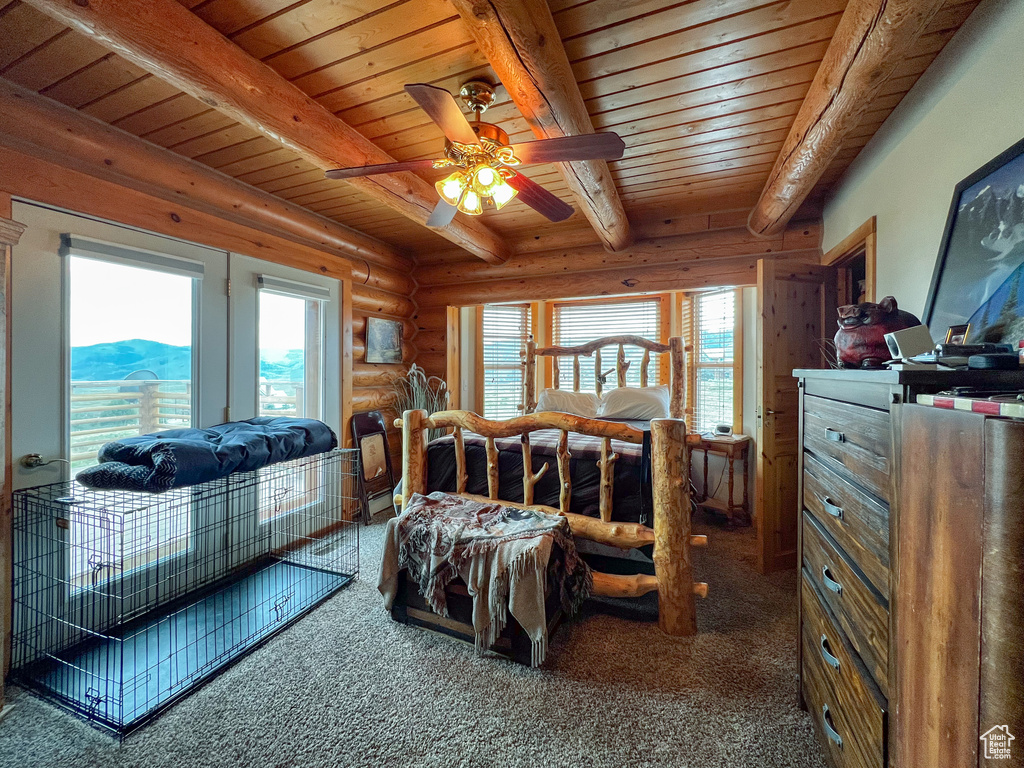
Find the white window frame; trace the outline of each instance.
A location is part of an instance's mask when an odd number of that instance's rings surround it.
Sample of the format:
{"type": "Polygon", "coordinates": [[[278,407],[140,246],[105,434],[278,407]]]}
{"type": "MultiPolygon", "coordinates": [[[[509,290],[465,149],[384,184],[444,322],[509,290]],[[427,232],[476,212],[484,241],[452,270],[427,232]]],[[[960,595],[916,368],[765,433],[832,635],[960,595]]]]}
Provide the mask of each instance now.
{"type": "Polygon", "coordinates": [[[694,426],[696,431],[698,422],[697,405],[699,401],[699,389],[700,385],[699,372],[703,369],[732,369],[732,428],[734,433],[739,434],[743,429],[742,418],[743,354],[742,305],[742,290],[738,288],[724,288],[694,293],[686,299],[692,301],[690,323],[692,339],[687,340],[693,347],[690,359],[693,372],[688,378],[694,389],[692,400],[694,426]],[[700,300],[730,292],[734,299],[733,348],[733,361],[722,363],[700,362],[700,300]]]}

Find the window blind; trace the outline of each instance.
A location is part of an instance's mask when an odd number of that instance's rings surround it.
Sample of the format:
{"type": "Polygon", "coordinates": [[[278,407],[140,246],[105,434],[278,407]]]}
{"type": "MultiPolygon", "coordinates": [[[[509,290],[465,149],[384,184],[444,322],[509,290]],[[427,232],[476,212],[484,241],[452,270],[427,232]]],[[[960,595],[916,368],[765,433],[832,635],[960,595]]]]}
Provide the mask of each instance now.
{"type": "Polygon", "coordinates": [[[319,301],[329,301],[331,297],[330,287],[319,285],[314,285],[284,278],[262,274],[258,274],[257,279],[259,287],[264,290],[282,295],[319,301]]]}
{"type": "MultiPolygon", "coordinates": [[[[617,335],[636,335],[658,342],[666,342],[662,337],[662,310],[660,297],[639,299],[632,299],[595,302],[590,301],[555,303],[552,308],[553,344],[559,346],[575,346],[603,337],[617,335]]],[[[643,353],[641,348],[626,346],[625,353],[629,366],[626,377],[628,386],[639,386],[643,353]]],[[[615,371],[617,347],[607,347],[602,350],[602,373],[605,377],[604,384],[607,388],[618,386],[615,371]]],[[[595,387],[593,358],[581,358],[581,391],[596,391],[595,387]]],[[[573,383],[572,358],[559,360],[559,388],[572,389],[573,383]]],[[[649,370],[649,385],[657,385],[660,380],[661,355],[652,355],[649,370]]]]}
{"type": "Polygon", "coordinates": [[[484,305],[483,310],[482,333],[483,365],[483,414],[485,418],[503,420],[523,415],[519,407],[522,401],[523,377],[522,355],[531,327],[530,305],[484,305]]]}
{"type": "Polygon", "coordinates": [[[61,235],[60,256],[77,256],[114,262],[133,267],[141,266],[150,269],[197,279],[202,279],[206,266],[201,262],[181,257],[97,240],[67,233],[61,235]]]}
{"type": "Polygon", "coordinates": [[[692,321],[694,338],[694,354],[695,380],[693,430],[703,433],[712,431],[717,424],[734,424],[734,403],[736,291],[730,290],[696,294],[693,299],[692,321]]]}

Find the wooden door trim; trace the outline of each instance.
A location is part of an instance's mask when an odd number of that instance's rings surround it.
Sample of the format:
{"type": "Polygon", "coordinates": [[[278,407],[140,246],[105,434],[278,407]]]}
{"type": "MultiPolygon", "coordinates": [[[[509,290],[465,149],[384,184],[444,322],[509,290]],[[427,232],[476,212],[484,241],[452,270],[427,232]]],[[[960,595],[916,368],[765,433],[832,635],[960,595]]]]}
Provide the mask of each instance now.
{"type": "Polygon", "coordinates": [[[876,269],[877,237],[877,217],[872,216],[840,242],[821,257],[821,265],[826,266],[843,267],[863,254],[865,261],[865,300],[869,302],[876,301],[877,274],[876,269]]]}
{"type": "Polygon", "coordinates": [[[0,381],[2,387],[3,421],[0,430],[0,458],[2,462],[3,483],[0,489],[0,713],[5,706],[5,689],[4,680],[10,668],[11,654],[13,596],[12,591],[12,504],[13,470],[11,451],[11,346],[11,327],[10,317],[11,295],[11,250],[19,241],[26,226],[12,220],[12,200],[9,194],[0,191],[0,288],[3,292],[0,302],[0,316],[3,322],[2,337],[4,345],[0,381]]]}
{"type": "Polygon", "coordinates": [[[482,415],[484,411],[484,365],[483,332],[484,306],[478,304],[475,308],[474,317],[475,326],[474,347],[474,406],[473,411],[482,415]]]}
{"type": "Polygon", "coordinates": [[[448,408],[458,410],[461,406],[461,335],[460,308],[455,306],[447,306],[446,311],[446,336],[445,343],[446,365],[446,374],[445,378],[449,394],[448,408]]]}

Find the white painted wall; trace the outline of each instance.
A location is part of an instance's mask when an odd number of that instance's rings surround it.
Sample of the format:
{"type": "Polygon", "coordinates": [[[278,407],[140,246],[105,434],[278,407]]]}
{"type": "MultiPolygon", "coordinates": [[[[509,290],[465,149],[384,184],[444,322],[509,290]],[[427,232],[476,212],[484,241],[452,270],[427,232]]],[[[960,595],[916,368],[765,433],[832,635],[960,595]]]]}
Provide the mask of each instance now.
{"type": "Polygon", "coordinates": [[[922,314],[955,184],[1024,136],[1024,3],[1020,0],[984,0],[865,148],[833,191],[824,209],[824,250],[830,249],[871,216],[878,216],[877,296],[895,295],[901,307],[918,315],[922,314]]]}

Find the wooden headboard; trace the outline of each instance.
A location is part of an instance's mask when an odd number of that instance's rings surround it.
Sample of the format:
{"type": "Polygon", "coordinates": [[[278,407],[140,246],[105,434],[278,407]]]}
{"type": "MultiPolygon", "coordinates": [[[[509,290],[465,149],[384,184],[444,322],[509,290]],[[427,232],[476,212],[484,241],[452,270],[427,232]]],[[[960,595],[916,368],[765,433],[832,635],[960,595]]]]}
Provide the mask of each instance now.
{"type": "Polygon", "coordinates": [[[532,337],[528,339],[524,355],[523,408],[526,413],[533,413],[536,407],[536,357],[551,357],[553,365],[553,388],[559,388],[559,359],[563,357],[573,357],[573,391],[579,392],[581,380],[581,357],[594,357],[595,390],[600,397],[604,388],[601,350],[606,347],[617,346],[617,351],[615,368],[618,387],[626,387],[626,375],[631,362],[626,360],[625,348],[631,345],[645,350],[641,362],[640,387],[648,386],[649,368],[652,354],[668,354],[670,363],[670,418],[684,418],[686,396],[686,353],[691,348],[685,347],[682,337],[672,337],[666,345],[639,336],[623,335],[605,337],[577,346],[557,346],[538,348],[532,337]]]}

